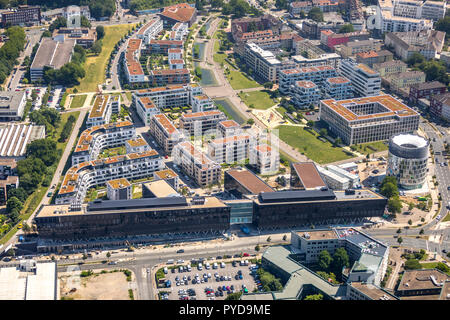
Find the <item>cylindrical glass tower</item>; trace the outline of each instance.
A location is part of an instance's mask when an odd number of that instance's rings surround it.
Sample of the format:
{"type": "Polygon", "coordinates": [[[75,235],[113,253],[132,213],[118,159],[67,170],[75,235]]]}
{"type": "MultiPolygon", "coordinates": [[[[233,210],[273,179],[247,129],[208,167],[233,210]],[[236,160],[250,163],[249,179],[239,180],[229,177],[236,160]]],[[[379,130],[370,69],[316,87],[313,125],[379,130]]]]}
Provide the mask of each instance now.
{"type": "Polygon", "coordinates": [[[429,141],[426,139],[420,136],[412,134],[400,134],[392,137],[389,142],[389,153],[388,160],[387,175],[396,177],[399,187],[406,189],[417,189],[422,187],[426,180],[427,172],[427,165],[429,145],[429,141]]]}

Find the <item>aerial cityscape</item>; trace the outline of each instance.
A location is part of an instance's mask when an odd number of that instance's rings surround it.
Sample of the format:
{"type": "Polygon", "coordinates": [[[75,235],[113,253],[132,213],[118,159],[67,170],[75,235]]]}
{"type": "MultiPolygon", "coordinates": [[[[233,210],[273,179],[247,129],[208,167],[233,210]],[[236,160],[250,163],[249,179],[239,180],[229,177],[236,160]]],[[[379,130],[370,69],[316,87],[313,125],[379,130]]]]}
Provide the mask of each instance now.
{"type": "Polygon", "coordinates": [[[450,8],[445,0],[60,0],[1,0],[0,9],[0,300],[188,300],[239,300],[241,304],[287,300],[450,300],[450,55],[450,8]]]}

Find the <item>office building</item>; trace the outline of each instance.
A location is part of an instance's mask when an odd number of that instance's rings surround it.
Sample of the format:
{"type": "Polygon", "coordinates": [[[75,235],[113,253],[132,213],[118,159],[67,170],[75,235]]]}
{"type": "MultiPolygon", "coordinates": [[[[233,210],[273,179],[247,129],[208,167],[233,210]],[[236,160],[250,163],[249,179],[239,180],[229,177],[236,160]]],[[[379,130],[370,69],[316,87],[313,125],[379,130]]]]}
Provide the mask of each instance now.
{"type": "Polygon", "coordinates": [[[26,103],[27,102],[26,97],[26,91],[13,92],[7,91],[0,91],[0,121],[19,121],[22,119],[26,103]]]}
{"type": "Polygon", "coordinates": [[[43,78],[44,68],[47,67],[57,70],[70,61],[73,53],[73,49],[77,40],[71,39],[60,41],[54,40],[50,38],[43,38],[40,43],[39,47],[35,55],[32,63],[30,67],[30,77],[32,82],[41,81],[43,78]]]}
{"type": "Polygon", "coordinates": [[[230,169],[224,172],[224,190],[232,194],[239,199],[246,195],[257,195],[262,192],[274,192],[274,190],[261,179],[256,175],[250,171],[246,169],[230,169]]]}
{"type": "Polygon", "coordinates": [[[255,168],[258,173],[263,174],[272,174],[278,172],[280,164],[279,154],[278,150],[273,149],[272,147],[266,144],[258,144],[250,149],[249,163],[255,168]]]}
{"type": "MultiPolygon", "coordinates": [[[[86,238],[90,239],[99,237],[120,238],[125,237],[129,244],[135,235],[141,235],[140,241],[146,241],[142,238],[146,235],[162,235],[189,234],[199,235],[223,234],[230,226],[230,208],[218,199],[214,197],[196,197],[192,198],[178,197],[167,197],[165,198],[149,198],[126,200],[111,200],[92,202],[72,211],[68,205],[46,205],[41,207],[35,219],[39,235],[42,240],[38,250],[43,252],[61,249],[71,250],[77,247],[72,239],[86,238]],[[46,245],[45,239],[54,239],[46,245]]],[[[91,246],[101,247],[103,243],[91,241],[91,246]]]]}
{"type": "Polygon", "coordinates": [[[290,178],[290,188],[293,189],[311,190],[315,190],[323,188],[327,188],[326,184],[319,174],[317,166],[314,162],[300,162],[298,163],[291,163],[290,166],[291,171],[290,178]]]}
{"type": "Polygon", "coordinates": [[[318,170],[322,179],[324,180],[329,188],[333,190],[346,190],[352,187],[349,179],[323,167],[318,167],[318,170]]]}
{"type": "Polygon", "coordinates": [[[357,40],[369,40],[369,32],[365,31],[356,31],[348,33],[335,33],[330,30],[322,30],[320,37],[320,43],[334,51],[334,47],[338,45],[344,45],[349,42],[357,40]]]}
{"type": "Polygon", "coordinates": [[[17,8],[13,8],[6,11],[1,12],[1,25],[4,29],[9,26],[20,25],[24,25],[29,26],[35,24],[39,24],[41,20],[41,11],[40,6],[19,5],[17,8]]]}
{"type": "Polygon", "coordinates": [[[158,171],[164,168],[164,163],[162,159],[154,149],[143,153],[136,153],[95,160],[84,162],[70,168],[65,175],[56,199],[56,204],[70,204],[78,207],[84,200],[87,190],[92,187],[105,185],[107,181],[121,178],[125,178],[129,180],[153,176],[153,172],[158,171]]]}
{"type": "Polygon", "coordinates": [[[77,45],[79,45],[86,49],[91,48],[97,38],[97,34],[95,29],[85,28],[61,28],[59,29],[55,29],[52,36],[54,40],[60,41],[64,41],[73,39],[77,45]]]}
{"type": "Polygon", "coordinates": [[[415,53],[419,53],[427,59],[434,59],[442,52],[445,41],[445,32],[432,30],[421,30],[423,31],[395,32],[387,33],[385,37],[385,45],[392,47],[395,54],[403,60],[406,61],[415,53]]]}
{"type": "Polygon", "coordinates": [[[191,143],[187,141],[184,141],[179,143],[175,146],[172,154],[174,163],[182,168],[183,171],[190,177],[201,187],[205,187],[216,183],[220,180],[221,174],[221,166],[216,162],[212,160],[198,149],[191,143]]]}
{"type": "Polygon", "coordinates": [[[112,111],[110,100],[110,95],[104,95],[100,94],[95,97],[94,103],[86,121],[87,128],[90,128],[94,126],[101,126],[109,123],[111,117],[112,111]]]}
{"type": "Polygon", "coordinates": [[[72,155],[72,167],[83,162],[95,160],[103,149],[112,148],[124,145],[127,140],[135,138],[136,134],[135,128],[130,121],[119,121],[121,122],[112,123],[99,126],[94,126],[82,132],[74,151],[72,155]]]}
{"type": "Polygon", "coordinates": [[[390,300],[400,300],[399,298],[391,293],[380,287],[373,284],[362,282],[352,282],[347,284],[347,300],[381,300],[385,301],[390,300]]]}
{"type": "Polygon", "coordinates": [[[350,145],[390,139],[391,136],[400,133],[411,133],[418,129],[419,121],[419,114],[390,95],[379,95],[381,96],[367,97],[337,101],[333,99],[321,100],[320,107],[320,119],[327,123],[331,131],[341,138],[344,143],[350,145]]]}
{"type": "Polygon", "coordinates": [[[426,269],[422,270],[405,270],[401,280],[397,288],[396,293],[402,300],[438,300],[446,282],[450,280],[450,276],[443,272],[437,269],[426,269]]]}
{"type": "Polygon", "coordinates": [[[132,199],[132,186],[128,180],[124,178],[121,178],[112,180],[106,182],[107,190],[107,196],[109,200],[127,200],[132,199]]]}
{"type": "Polygon", "coordinates": [[[86,17],[89,21],[91,19],[90,14],[89,6],[83,6],[71,5],[62,9],[62,16],[68,20],[68,21],[75,18],[82,16],[86,17]]]}
{"type": "Polygon", "coordinates": [[[426,183],[427,173],[428,172],[427,165],[429,153],[429,141],[421,136],[409,134],[400,134],[392,137],[389,142],[389,150],[387,171],[386,175],[395,177],[399,186],[405,189],[414,189],[421,188],[426,183]]]}
{"type": "Polygon", "coordinates": [[[340,69],[339,70],[341,75],[347,78],[351,81],[354,93],[358,95],[363,97],[370,96],[375,96],[379,95],[381,88],[381,79],[380,74],[367,66],[350,59],[346,59],[341,61],[340,69]]]}
{"type": "Polygon", "coordinates": [[[0,204],[5,205],[8,199],[8,191],[11,189],[15,189],[19,187],[19,178],[16,171],[17,164],[14,159],[0,159],[0,204]]]}
{"type": "Polygon", "coordinates": [[[201,112],[183,113],[179,119],[180,130],[184,130],[190,135],[204,135],[207,131],[212,132],[216,131],[216,129],[219,123],[227,119],[226,115],[222,112],[218,110],[210,110],[212,111],[201,112]]]}
{"type": "Polygon", "coordinates": [[[166,154],[170,155],[175,145],[183,139],[183,135],[179,132],[168,118],[163,114],[158,114],[151,117],[150,128],[150,132],[155,139],[159,146],[164,150],[166,154]]]}

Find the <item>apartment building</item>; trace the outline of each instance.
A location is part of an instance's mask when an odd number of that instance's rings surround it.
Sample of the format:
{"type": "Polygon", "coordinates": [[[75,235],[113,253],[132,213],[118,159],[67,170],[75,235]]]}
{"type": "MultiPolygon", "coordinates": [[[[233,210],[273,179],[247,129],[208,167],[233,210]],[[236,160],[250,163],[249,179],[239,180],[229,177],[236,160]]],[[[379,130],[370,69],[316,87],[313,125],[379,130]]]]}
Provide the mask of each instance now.
{"type": "Polygon", "coordinates": [[[181,167],[184,172],[189,176],[201,187],[206,187],[219,181],[221,177],[221,166],[216,162],[212,160],[198,149],[191,143],[187,141],[184,141],[177,144],[174,148],[172,155],[173,155],[174,163],[181,167]]]}
{"type": "Polygon", "coordinates": [[[112,95],[114,96],[110,96],[110,98],[111,110],[112,114],[119,114],[121,109],[121,96],[119,95],[112,95]]]}
{"type": "Polygon", "coordinates": [[[339,2],[338,1],[320,0],[313,0],[311,1],[295,1],[290,3],[289,6],[289,13],[294,16],[299,15],[303,11],[306,15],[312,8],[317,7],[323,12],[329,12],[338,11],[339,6],[339,2]]]}
{"type": "Polygon", "coordinates": [[[107,190],[107,198],[110,200],[127,200],[132,199],[132,186],[130,182],[125,178],[121,178],[112,180],[106,182],[107,190]]]}
{"type": "Polygon", "coordinates": [[[75,166],[83,162],[95,160],[103,149],[117,147],[125,144],[127,140],[135,138],[136,134],[135,128],[130,121],[123,121],[114,123],[97,126],[93,126],[90,128],[83,131],[78,141],[72,156],[72,166],[75,166]]]}
{"type": "Polygon", "coordinates": [[[232,120],[223,120],[217,124],[217,130],[221,135],[223,137],[231,136],[240,134],[242,132],[242,128],[241,127],[236,121],[232,120]]]}
{"type": "Polygon", "coordinates": [[[323,86],[324,96],[329,97],[339,100],[347,99],[353,97],[353,88],[351,82],[348,78],[342,77],[331,77],[333,78],[328,78],[324,81],[323,86]]]}
{"type": "Polygon", "coordinates": [[[289,94],[294,88],[296,82],[301,81],[311,81],[317,84],[321,84],[328,78],[336,77],[337,75],[335,68],[328,66],[318,66],[316,67],[307,67],[292,69],[280,70],[279,75],[279,89],[282,94],[289,94]]]}
{"type": "Polygon", "coordinates": [[[171,48],[173,49],[168,49],[168,60],[176,60],[183,59],[183,50],[179,48],[171,48]]]}
{"type": "Polygon", "coordinates": [[[248,134],[242,134],[238,135],[228,136],[222,138],[214,139],[208,143],[208,157],[214,161],[220,164],[224,163],[231,164],[238,163],[243,164],[249,157],[249,151],[255,146],[257,142],[255,138],[248,134]]]}
{"type": "Polygon", "coordinates": [[[136,96],[133,92],[133,99],[134,103],[133,104],[135,108],[140,119],[144,122],[145,126],[150,126],[151,120],[151,118],[155,115],[160,113],[160,109],[155,105],[150,97],[146,96],[136,96]]]}
{"type": "Polygon", "coordinates": [[[185,69],[169,69],[151,70],[149,76],[149,82],[155,86],[162,86],[170,84],[185,84],[190,82],[190,74],[188,70],[184,68],[185,69]]]}
{"type": "Polygon", "coordinates": [[[450,93],[447,92],[447,93],[435,95],[431,96],[430,101],[430,112],[436,116],[441,117],[446,120],[450,122],[450,93]]]}
{"type": "Polygon", "coordinates": [[[333,50],[335,46],[345,44],[351,41],[360,40],[369,40],[369,32],[365,31],[356,31],[348,33],[335,33],[330,30],[321,30],[320,43],[323,45],[333,50]]]}
{"type": "Polygon", "coordinates": [[[18,188],[19,184],[19,178],[17,175],[17,162],[13,159],[0,159],[0,204],[5,205],[8,199],[8,190],[18,188]]]}
{"type": "Polygon", "coordinates": [[[360,40],[350,41],[343,45],[338,45],[334,47],[337,53],[341,54],[343,58],[348,58],[354,56],[358,53],[372,51],[376,51],[374,52],[380,51],[383,44],[383,42],[379,40],[370,39],[368,40],[360,40]]]}
{"type": "Polygon", "coordinates": [[[127,140],[125,142],[126,153],[140,153],[151,150],[151,148],[146,141],[146,140],[140,136],[135,138],[127,140]]]}
{"type": "Polygon", "coordinates": [[[213,101],[205,94],[200,94],[202,95],[194,95],[191,100],[192,112],[196,113],[197,112],[201,112],[210,111],[216,109],[216,106],[215,106],[213,101]]]}
{"type": "Polygon", "coordinates": [[[231,22],[231,31],[234,42],[241,37],[243,33],[246,33],[252,31],[249,29],[255,30],[253,29],[260,30],[272,30],[274,34],[280,34],[282,26],[282,22],[275,17],[269,14],[266,14],[259,17],[245,17],[237,19],[233,19],[231,22]]]}
{"type": "Polygon", "coordinates": [[[157,142],[165,152],[168,156],[172,151],[175,145],[182,140],[183,136],[175,127],[169,119],[163,114],[158,114],[151,117],[150,128],[150,132],[157,142]]]}
{"type": "Polygon", "coordinates": [[[179,177],[177,173],[171,169],[170,168],[166,168],[166,169],[159,171],[154,172],[153,175],[154,181],[163,180],[167,182],[170,186],[176,190],[180,189],[179,188],[179,177]]]}
{"type": "Polygon", "coordinates": [[[89,6],[81,6],[71,5],[62,9],[62,16],[68,20],[68,21],[77,17],[83,16],[87,18],[89,20],[91,19],[90,14],[89,6]]]}
{"type": "Polygon", "coordinates": [[[167,55],[170,48],[171,49],[183,49],[183,41],[179,40],[163,40],[151,39],[149,43],[146,48],[145,52],[147,52],[150,54],[160,54],[167,55]]]}
{"type": "Polygon", "coordinates": [[[409,100],[414,103],[417,103],[419,99],[423,98],[428,100],[434,95],[444,94],[447,90],[446,85],[437,81],[433,81],[431,82],[426,82],[413,85],[410,87],[409,100]]]}
{"type": "Polygon", "coordinates": [[[339,71],[341,75],[347,78],[351,81],[355,94],[359,95],[363,97],[370,96],[374,96],[378,95],[381,89],[381,79],[380,74],[367,66],[350,59],[346,59],[341,61],[341,63],[339,71]]]}
{"type": "Polygon", "coordinates": [[[277,72],[281,66],[281,61],[277,59],[273,53],[267,50],[265,50],[253,43],[247,43],[245,46],[244,60],[249,67],[253,70],[256,75],[266,82],[270,82],[277,83],[277,72]]]}
{"type": "Polygon", "coordinates": [[[136,153],[95,160],[81,163],[72,167],[67,171],[60,189],[56,198],[56,204],[71,204],[76,207],[80,207],[88,190],[92,187],[105,185],[107,181],[121,178],[125,178],[129,180],[152,176],[153,172],[164,169],[164,161],[154,149],[143,153],[136,153]]]}
{"type": "Polygon", "coordinates": [[[162,109],[166,108],[179,107],[187,106],[192,104],[192,100],[194,96],[203,94],[202,88],[198,84],[192,83],[193,84],[175,85],[167,85],[163,87],[150,88],[136,91],[133,92],[133,104],[135,104],[138,97],[149,97],[158,108],[162,109]]]}
{"type": "Polygon", "coordinates": [[[25,107],[27,101],[26,98],[27,96],[25,91],[16,92],[12,91],[0,91],[0,121],[19,121],[22,119],[25,107]]]}
{"type": "Polygon", "coordinates": [[[130,39],[128,43],[127,48],[125,52],[123,61],[125,74],[127,79],[128,83],[132,84],[133,83],[142,83],[147,81],[147,78],[141,65],[139,59],[141,52],[142,39],[130,39]]]}
{"type": "Polygon", "coordinates": [[[321,93],[319,87],[313,82],[304,80],[302,81],[298,81],[292,86],[291,91],[291,102],[298,108],[306,108],[312,105],[317,105],[321,97],[321,93]]]}
{"type": "Polygon", "coordinates": [[[147,45],[148,44],[150,43],[150,40],[155,39],[163,29],[163,23],[161,19],[157,18],[153,18],[143,26],[141,27],[137,33],[137,38],[143,40],[143,43],[147,45]]]}
{"type": "MultiPolygon", "coordinates": [[[[432,1],[415,1],[401,0],[397,1],[387,0],[378,0],[378,3],[375,15],[370,16],[367,20],[367,28],[370,30],[376,30],[381,34],[385,32],[403,32],[412,31],[431,30],[433,27],[433,22],[430,18],[434,18],[440,16],[441,13],[437,10],[434,12],[430,12],[429,8],[435,7],[432,5],[427,7],[423,14],[419,7],[428,2],[434,2],[432,1]]],[[[445,3],[444,5],[444,13],[445,11],[445,3]]]]}
{"type": "Polygon", "coordinates": [[[39,24],[41,20],[41,11],[40,6],[19,5],[17,8],[10,9],[6,11],[1,12],[1,26],[4,28],[9,26],[20,25],[32,25],[36,23],[39,24]]]}
{"type": "Polygon", "coordinates": [[[292,56],[292,60],[294,61],[295,67],[295,68],[300,67],[326,66],[330,66],[336,69],[338,69],[340,64],[341,58],[341,56],[335,53],[324,53],[326,54],[322,54],[318,57],[314,58],[307,58],[301,55],[292,56]]]}
{"type": "Polygon", "coordinates": [[[386,50],[381,50],[379,51],[371,51],[361,52],[356,54],[356,62],[365,64],[372,68],[374,63],[381,63],[393,60],[393,55],[390,51],[386,50]]]}
{"type": "Polygon", "coordinates": [[[378,72],[382,78],[384,78],[392,76],[397,74],[402,73],[407,71],[407,64],[400,60],[391,60],[393,61],[389,61],[381,63],[375,63],[372,68],[374,70],[378,72]]]}
{"type": "Polygon", "coordinates": [[[110,95],[100,95],[102,94],[96,96],[94,103],[86,121],[87,128],[90,128],[94,126],[100,126],[109,123],[111,117],[112,111],[110,100],[110,95]]]}
{"type": "Polygon", "coordinates": [[[188,29],[188,25],[187,23],[183,23],[177,22],[172,28],[172,30],[169,35],[169,40],[173,40],[180,41],[184,40],[184,39],[187,35],[189,31],[188,29]]]}
{"type": "Polygon", "coordinates": [[[324,121],[328,124],[331,131],[341,138],[343,142],[349,145],[383,140],[387,140],[392,136],[399,133],[411,133],[418,129],[419,121],[419,114],[415,111],[389,95],[378,95],[380,96],[365,97],[338,101],[333,99],[321,100],[320,105],[320,119],[324,121]]]}
{"type": "Polygon", "coordinates": [[[391,87],[394,91],[403,90],[406,92],[408,92],[411,86],[416,84],[420,84],[425,82],[426,76],[424,72],[420,71],[408,71],[398,74],[397,74],[389,78],[390,85],[391,87]]]}
{"type": "Polygon", "coordinates": [[[182,59],[171,59],[173,60],[168,60],[169,68],[171,70],[180,70],[185,68],[184,60],[182,59]]]}
{"type": "Polygon", "coordinates": [[[273,149],[272,147],[266,144],[259,144],[250,149],[249,163],[254,166],[257,171],[261,174],[270,174],[278,172],[280,163],[279,154],[278,150],[273,149]]]}
{"type": "Polygon", "coordinates": [[[203,112],[183,113],[179,119],[180,129],[186,131],[190,135],[201,135],[208,131],[215,131],[218,126],[218,124],[227,119],[226,115],[222,112],[218,110],[213,110],[211,111],[203,112]]]}
{"type": "Polygon", "coordinates": [[[422,54],[427,59],[433,59],[437,57],[440,52],[442,52],[445,40],[445,32],[432,30],[422,30],[424,31],[395,32],[387,33],[385,37],[385,45],[392,47],[396,55],[406,62],[415,52],[422,54]]]}

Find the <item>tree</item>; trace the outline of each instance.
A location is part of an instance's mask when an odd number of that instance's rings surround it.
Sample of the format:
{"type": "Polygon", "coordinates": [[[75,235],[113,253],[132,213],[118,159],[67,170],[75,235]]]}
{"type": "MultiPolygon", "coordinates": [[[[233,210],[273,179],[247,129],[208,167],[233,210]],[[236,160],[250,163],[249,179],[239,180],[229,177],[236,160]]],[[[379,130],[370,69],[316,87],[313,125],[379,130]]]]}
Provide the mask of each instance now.
{"type": "Polygon", "coordinates": [[[307,301],[316,300],[323,300],[323,295],[319,293],[320,294],[310,295],[306,296],[304,300],[309,300],[307,301]]]}
{"type": "Polygon", "coordinates": [[[96,27],[97,39],[99,39],[99,40],[103,38],[105,34],[105,31],[103,26],[100,25],[96,27]]]}
{"type": "Polygon", "coordinates": [[[228,294],[226,298],[224,299],[227,300],[239,300],[242,294],[242,292],[234,292],[236,293],[232,293],[228,294]]]}
{"type": "Polygon", "coordinates": [[[61,16],[58,16],[52,23],[49,27],[49,31],[52,32],[56,29],[64,28],[67,27],[67,19],[61,16]]]}
{"type": "Polygon", "coordinates": [[[273,85],[273,83],[271,82],[265,82],[263,86],[264,86],[265,89],[270,89],[268,90],[272,89],[273,85]]]}
{"type": "Polygon", "coordinates": [[[16,210],[19,212],[21,211],[23,207],[23,203],[16,197],[12,197],[8,199],[6,205],[6,209],[7,213],[10,213],[16,210]]]}
{"type": "Polygon", "coordinates": [[[408,209],[409,211],[413,210],[415,206],[414,203],[410,202],[408,205],[408,209]]]}
{"type": "Polygon", "coordinates": [[[288,240],[287,239],[287,236],[285,234],[282,239],[284,241],[288,240]]]}
{"type": "Polygon", "coordinates": [[[253,125],[255,122],[253,118],[249,118],[246,123],[250,125],[253,125]]]}
{"type": "Polygon", "coordinates": [[[308,120],[307,123],[307,127],[312,128],[314,125],[314,121],[310,120],[308,120]]]}
{"type": "Polygon", "coordinates": [[[397,185],[392,184],[391,182],[388,182],[381,186],[380,192],[382,195],[388,198],[398,197],[399,194],[397,185]]]}
{"type": "Polygon", "coordinates": [[[397,241],[400,245],[403,241],[402,237],[398,237],[397,241]]]}
{"type": "Polygon", "coordinates": [[[448,266],[441,262],[438,262],[437,267],[436,265],[436,269],[437,269],[445,273],[448,273],[450,270],[450,268],[448,266]]]}
{"type": "Polygon", "coordinates": [[[328,270],[333,260],[330,254],[327,250],[324,250],[320,252],[318,259],[318,265],[320,269],[325,271],[328,270]]]}
{"type": "Polygon", "coordinates": [[[111,253],[109,252],[107,252],[106,257],[109,258],[111,257],[111,253]]]}
{"type": "Polygon", "coordinates": [[[327,136],[328,132],[327,133],[327,129],[324,128],[320,129],[319,134],[319,135],[323,137],[327,136]]]}
{"type": "Polygon", "coordinates": [[[82,15],[80,19],[80,23],[81,27],[87,28],[91,28],[91,24],[89,20],[84,16],[82,15]]]}
{"type": "Polygon", "coordinates": [[[343,247],[337,249],[333,255],[332,264],[333,268],[336,272],[337,274],[341,274],[342,270],[342,268],[350,266],[349,265],[349,258],[347,252],[343,247]]]}
{"type": "Polygon", "coordinates": [[[334,142],[334,146],[336,147],[340,145],[341,143],[342,145],[342,141],[340,137],[337,137],[334,142]]]}
{"type": "Polygon", "coordinates": [[[418,259],[408,259],[405,263],[405,267],[404,265],[405,270],[414,270],[421,269],[422,267],[422,265],[420,264],[418,259]]]}
{"type": "Polygon", "coordinates": [[[260,250],[260,246],[258,245],[255,246],[255,251],[259,252],[260,250]]]}
{"type": "Polygon", "coordinates": [[[90,49],[91,51],[92,52],[97,55],[101,53],[102,49],[102,42],[101,40],[97,40],[97,42],[96,40],[90,49]]]}
{"type": "Polygon", "coordinates": [[[322,22],[324,21],[323,16],[323,12],[317,7],[313,7],[308,13],[308,18],[313,20],[317,22],[322,22]]]}
{"type": "Polygon", "coordinates": [[[420,235],[424,234],[424,229],[421,229],[419,233],[420,235]]]}
{"type": "Polygon", "coordinates": [[[395,232],[398,234],[402,233],[401,232],[401,228],[400,228],[395,232]]]}
{"type": "Polygon", "coordinates": [[[412,220],[410,218],[408,221],[409,226],[410,225],[412,225],[412,220]]]}
{"type": "Polygon", "coordinates": [[[402,205],[400,200],[398,197],[394,197],[390,199],[389,198],[387,208],[388,206],[388,211],[394,214],[396,213],[400,213],[402,208],[402,205]]]}
{"type": "Polygon", "coordinates": [[[354,28],[352,24],[346,24],[342,26],[341,26],[338,32],[339,33],[347,33],[354,32],[354,28]]]}

